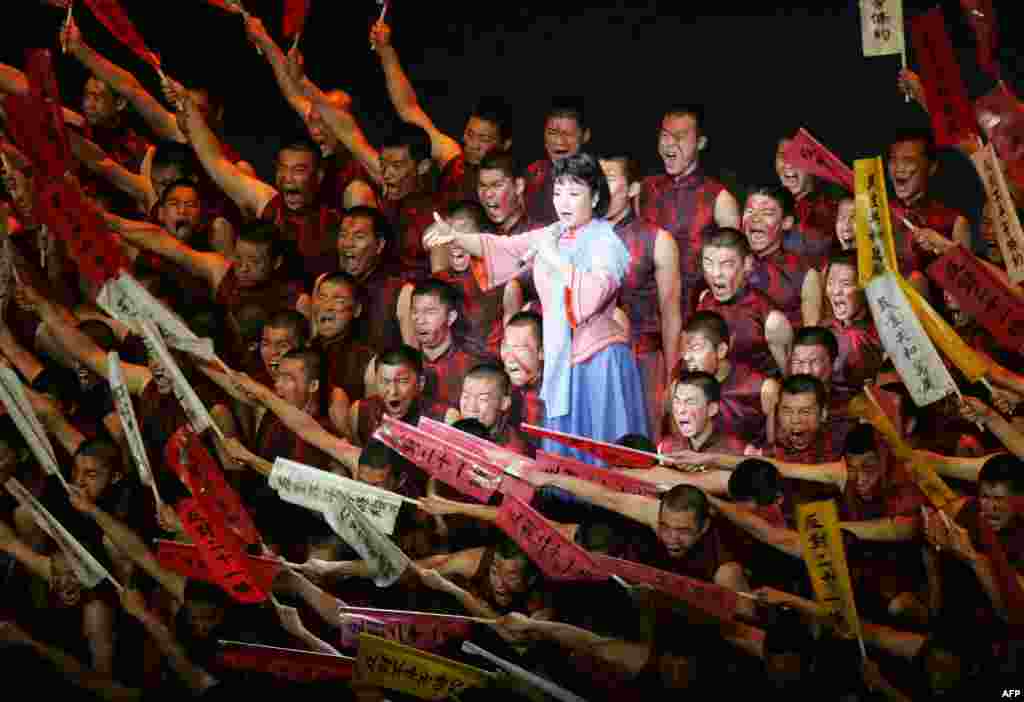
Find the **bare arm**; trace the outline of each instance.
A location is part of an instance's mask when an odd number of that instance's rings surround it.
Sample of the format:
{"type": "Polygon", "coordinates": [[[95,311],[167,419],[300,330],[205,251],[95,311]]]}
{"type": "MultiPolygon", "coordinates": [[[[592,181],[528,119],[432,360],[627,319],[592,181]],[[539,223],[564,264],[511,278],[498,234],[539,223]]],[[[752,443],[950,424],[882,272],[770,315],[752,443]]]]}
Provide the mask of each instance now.
{"type": "Polygon", "coordinates": [[[313,97],[315,106],[327,126],[335,136],[360,162],[367,170],[373,179],[379,184],[383,182],[378,151],[368,141],[365,135],[350,111],[340,109],[324,100],[321,94],[313,97]]]}
{"type": "MultiPolygon", "coordinates": [[[[104,178],[117,188],[131,197],[147,212],[158,199],[150,181],[145,175],[132,172],[114,160],[96,144],[73,131],[68,131],[69,141],[74,156],[85,165],[88,170],[104,178]]],[[[149,148],[147,156],[154,151],[154,147],[149,148]]]]}
{"type": "Polygon", "coordinates": [[[6,552],[24,566],[30,573],[46,582],[50,582],[52,562],[50,558],[37,552],[18,538],[13,528],[0,519],[0,551],[6,552]]]}
{"type": "Polygon", "coordinates": [[[799,534],[792,530],[780,527],[774,526],[756,514],[714,497],[708,497],[717,510],[721,514],[731,522],[758,540],[783,552],[795,558],[804,558],[799,534]]]}
{"type": "Polygon", "coordinates": [[[680,339],[682,327],[681,294],[681,273],[678,246],[673,236],[666,231],[659,230],[655,244],[654,252],[655,274],[658,292],[663,350],[666,368],[670,372],[678,360],[680,339]]]}
{"type": "Polygon", "coordinates": [[[30,385],[44,369],[42,363],[30,352],[18,343],[6,323],[0,320],[0,354],[6,358],[26,381],[30,385]]]}
{"type": "MultiPolygon", "coordinates": [[[[1024,436],[1007,420],[976,398],[967,396],[961,406],[961,414],[970,421],[977,421],[990,430],[1010,452],[1019,457],[1024,457],[1024,436]]],[[[944,469],[949,469],[949,461],[945,461],[944,469]]],[[[977,480],[976,473],[973,477],[968,477],[969,480],[977,480]]]]}
{"type": "Polygon", "coordinates": [[[738,229],[740,228],[740,215],[739,206],[734,196],[727,190],[723,189],[716,198],[714,210],[714,218],[717,225],[721,228],[728,227],[738,229]]]}
{"type": "Polygon", "coordinates": [[[890,627],[866,621],[862,621],[862,630],[865,643],[880,649],[891,655],[908,660],[914,659],[925,642],[925,637],[920,634],[898,630],[890,627]]]}
{"type": "Polygon", "coordinates": [[[289,71],[288,60],[284,53],[268,33],[261,19],[253,15],[249,15],[245,20],[246,33],[251,42],[259,48],[270,65],[282,95],[289,104],[301,117],[305,118],[312,104],[311,100],[302,93],[301,86],[297,85],[289,71]]]}
{"type": "Polygon", "coordinates": [[[817,270],[812,268],[806,273],[801,290],[801,313],[803,326],[816,326],[820,323],[823,298],[823,288],[820,274],[817,270]]]}
{"type": "Polygon", "coordinates": [[[915,517],[891,517],[875,520],[840,522],[840,528],[853,534],[859,539],[871,541],[890,542],[903,542],[912,540],[920,534],[920,525],[915,517]]]}
{"type": "Polygon", "coordinates": [[[596,483],[566,476],[541,473],[528,473],[528,480],[536,486],[550,485],[564,489],[601,507],[618,513],[653,529],[657,528],[660,502],[656,499],[637,495],[630,495],[608,489],[596,483]]]}

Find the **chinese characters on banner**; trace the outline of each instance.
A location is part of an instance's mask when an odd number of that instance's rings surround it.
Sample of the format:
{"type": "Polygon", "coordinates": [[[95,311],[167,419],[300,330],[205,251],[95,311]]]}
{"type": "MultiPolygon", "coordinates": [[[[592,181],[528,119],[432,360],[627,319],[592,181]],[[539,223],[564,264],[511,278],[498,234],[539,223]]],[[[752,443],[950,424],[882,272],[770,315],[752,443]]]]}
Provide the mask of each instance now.
{"type": "Polygon", "coordinates": [[[633,468],[650,468],[658,463],[659,455],[599,441],[585,437],[560,432],[529,424],[523,423],[521,429],[531,435],[556,441],[565,445],[588,453],[606,462],[611,466],[633,468]]]}
{"type": "Polygon", "coordinates": [[[833,620],[833,625],[837,632],[848,638],[861,638],[861,628],[855,605],[853,589],[848,570],[835,502],[828,500],[801,504],[797,505],[797,520],[805,562],[810,576],[817,601],[827,608],[833,620]]]}
{"type": "Polygon", "coordinates": [[[885,171],[880,157],[855,161],[855,230],[858,261],[859,285],[865,288],[873,277],[887,271],[898,271],[898,267],[885,182],[885,171]]]}
{"type": "Polygon", "coordinates": [[[218,662],[225,667],[241,670],[249,670],[269,673],[277,677],[299,683],[352,680],[355,668],[355,660],[349,657],[262,645],[231,641],[219,640],[220,649],[217,655],[218,662]]]}
{"type": "Polygon", "coordinates": [[[550,474],[563,475],[590,481],[621,493],[659,498],[662,491],[658,485],[633,477],[629,474],[590,465],[569,457],[538,451],[533,467],[526,470],[550,474]]]}
{"type": "Polygon", "coordinates": [[[108,356],[108,369],[109,383],[114,401],[132,457],[140,474],[140,480],[143,485],[152,487],[154,482],[147,452],[141,434],[130,395],[122,373],[119,355],[116,351],[109,351],[108,356]]]}
{"type": "Polygon", "coordinates": [[[371,608],[345,607],[339,609],[342,648],[357,649],[360,634],[365,632],[422,650],[436,650],[442,648],[449,640],[469,638],[474,623],[461,618],[438,614],[419,612],[388,611],[371,608]]]}
{"type": "Polygon", "coordinates": [[[904,29],[902,0],[859,0],[861,19],[863,54],[867,57],[901,54],[905,53],[904,29]]]}
{"type": "Polygon", "coordinates": [[[916,405],[923,407],[936,401],[955,391],[954,381],[909,303],[895,274],[890,272],[875,277],[867,286],[866,295],[882,344],[916,405]]]}
{"type": "Polygon", "coordinates": [[[920,73],[937,147],[956,146],[967,140],[974,141],[978,136],[974,117],[946,29],[941,7],[936,7],[926,13],[915,17],[911,22],[911,34],[916,56],[920,65],[920,73]]]}
{"type": "Polygon", "coordinates": [[[787,163],[798,169],[805,170],[816,176],[837,184],[850,192],[854,191],[854,175],[852,170],[827,148],[815,139],[805,129],[800,128],[794,138],[788,141],[784,150],[783,157],[787,163]]]}
{"type": "Polygon", "coordinates": [[[1019,353],[1024,353],[1024,300],[1010,289],[979,259],[959,245],[952,248],[927,268],[927,274],[955,299],[964,310],[992,335],[1001,347],[1019,353]]]}
{"type": "Polygon", "coordinates": [[[366,633],[360,635],[356,664],[356,680],[363,683],[408,694],[421,699],[432,700],[450,699],[469,688],[486,686],[490,677],[490,673],[447,658],[424,652],[366,633]]]}
{"type": "Polygon", "coordinates": [[[374,527],[367,517],[344,495],[338,495],[337,500],[324,515],[332,529],[367,563],[377,587],[389,587],[399,579],[411,563],[405,553],[386,536],[374,527]]]}
{"type": "Polygon", "coordinates": [[[592,555],[574,543],[559,531],[538,512],[514,496],[505,495],[497,516],[496,525],[520,547],[547,577],[555,580],[570,581],[600,581],[608,579],[592,555]]]}
{"type": "Polygon", "coordinates": [[[128,273],[123,272],[115,279],[109,280],[100,290],[96,302],[101,309],[116,320],[136,330],[140,319],[148,319],[160,330],[161,335],[194,340],[199,340],[183,321],[150,293],[128,273]]]}
{"type": "Polygon", "coordinates": [[[1018,284],[1024,280],[1024,235],[1016,208],[1009,192],[1002,166],[992,141],[988,145],[972,154],[972,160],[984,186],[991,213],[991,221],[1009,278],[1013,284],[1018,284]]]}
{"type": "Polygon", "coordinates": [[[14,422],[17,429],[28,445],[39,466],[43,468],[47,474],[54,475],[66,486],[66,482],[57,464],[54,451],[45,431],[31,407],[21,385],[21,380],[12,368],[0,368],[0,401],[14,422]]]}

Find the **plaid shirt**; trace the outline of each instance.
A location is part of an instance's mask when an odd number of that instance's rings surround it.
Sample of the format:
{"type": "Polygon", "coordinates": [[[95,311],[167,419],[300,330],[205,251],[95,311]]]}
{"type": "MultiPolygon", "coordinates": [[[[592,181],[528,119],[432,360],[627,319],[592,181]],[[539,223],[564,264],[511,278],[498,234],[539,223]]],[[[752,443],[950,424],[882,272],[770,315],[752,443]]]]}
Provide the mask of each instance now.
{"type": "Polygon", "coordinates": [[[630,212],[625,219],[614,228],[616,232],[629,251],[631,259],[629,267],[622,281],[619,293],[621,307],[625,309],[631,324],[631,337],[634,342],[643,334],[656,334],[660,343],[661,327],[660,309],[655,271],[654,251],[659,229],[630,212]]]}
{"type": "MultiPolygon", "coordinates": [[[[821,464],[839,460],[842,455],[843,443],[836,445],[834,432],[827,426],[822,426],[807,449],[795,451],[777,443],[767,449],[765,454],[780,461],[812,465],[821,464]]],[[[801,480],[788,478],[782,480],[783,494],[783,510],[788,524],[792,525],[796,524],[796,505],[804,502],[835,497],[837,492],[833,486],[813,483],[801,480]]]]}
{"type": "Polygon", "coordinates": [[[467,200],[478,202],[477,183],[479,167],[466,163],[464,152],[447,162],[441,171],[437,189],[440,201],[445,206],[461,201],[467,200]]]}
{"type": "Polygon", "coordinates": [[[795,213],[797,220],[797,227],[786,240],[786,248],[805,257],[814,268],[821,268],[826,264],[829,254],[837,240],[835,232],[838,209],[838,201],[821,192],[812,192],[795,202],[795,213]]]}
{"type": "Polygon", "coordinates": [[[552,224],[558,220],[553,201],[553,163],[547,159],[533,162],[528,168],[526,177],[524,197],[528,219],[536,227],[542,227],[552,224]]]}
{"type": "Polygon", "coordinates": [[[293,245],[298,259],[290,263],[292,275],[297,278],[311,281],[321,274],[335,272],[338,268],[338,256],[336,248],[336,235],[341,219],[339,212],[323,204],[299,211],[289,210],[284,203],[283,196],[278,192],[260,214],[260,220],[276,225],[281,231],[283,240],[293,245]]]}
{"type": "Polygon", "coordinates": [[[770,352],[765,335],[765,323],[769,313],[778,308],[763,291],[745,285],[730,301],[720,302],[710,293],[706,294],[697,307],[699,311],[709,310],[717,313],[725,319],[733,338],[731,352],[735,360],[762,372],[771,374],[777,370],[776,364],[770,352]]]}
{"type": "Polygon", "coordinates": [[[688,318],[695,307],[698,293],[704,286],[700,262],[700,248],[704,240],[716,227],[714,217],[715,203],[719,195],[725,188],[722,183],[705,175],[699,166],[694,172],[686,176],[675,177],[665,174],[644,178],[640,199],[640,216],[671,233],[678,243],[680,264],[682,275],[682,310],[684,319],[688,318]]]}
{"type": "Polygon", "coordinates": [[[767,419],[763,411],[761,396],[762,387],[767,378],[765,374],[742,364],[732,363],[728,376],[720,387],[719,413],[714,417],[715,428],[724,435],[744,438],[746,442],[758,445],[762,444],[766,435],[766,425],[767,419]]]}
{"type": "Polygon", "coordinates": [[[429,361],[424,354],[423,370],[426,381],[423,392],[424,400],[429,403],[436,403],[456,408],[460,407],[461,390],[464,377],[472,367],[480,362],[480,357],[467,351],[462,344],[452,339],[449,348],[438,358],[429,361]]]}
{"type": "Polygon", "coordinates": [[[749,285],[764,292],[787,317],[794,329],[802,326],[801,294],[804,280],[811,267],[810,261],[795,253],[782,249],[765,258],[756,258],[749,279],[749,285]]]}
{"type": "Polygon", "coordinates": [[[444,271],[434,276],[458,289],[461,294],[461,318],[463,322],[465,344],[478,355],[489,354],[497,357],[504,330],[503,325],[503,300],[505,285],[500,285],[484,292],[473,270],[479,267],[482,271],[479,260],[475,259],[471,262],[471,267],[462,273],[457,273],[450,270],[444,271]]]}
{"type": "Polygon", "coordinates": [[[407,281],[417,281],[430,277],[430,262],[429,255],[422,243],[422,238],[425,231],[433,222],[433,212],[441,208],[441,201],[436,194],[425,192],[414,192],[397,201],[384,201],[381,210],[391,223],[396,238],[392,243],[390,258],[397,263],[400,276],[407,281]]]}
{"type": "Polygon", "coordinates": [[[364,278],[360,281],[362,287],[361,294],[363,307],[362,314],[355,320],[354,335],[356,339],[378,353],[382,353],[403,343],[396,313],[398,297],[405,282],[395,273],[393,268],[379,261],[375,268],[364,278]]]}
{"type": "MultiPolygon", "coordinates": [[[[906,218],[917,227],[924,227],[935,230],[952,241],[955,222],[963,214],[925,196],[913,206],[907,206],[906,218]]],[[[937,257],[924,251],[914,243],[913,236],[900,217],[892,216],[893,235],[898,262],[901,272],[906,275],[915,270],[922,271],[937,257]]]]}
{"type": "Polygon", "coordinates": [[[310,345],[311,349],[320,352],[323,361],[321,382],[322,396],[321,413],[326,415],[326,409],[329,404],[330,390],[335,387],[343,389],[351,402],[361,399],[365,396],[365,371],[375,352],[364,344],[354,340],[350,330],[343,335],[328,339],[321,337],[314,338],[310,345]]]}
{"type": "Polygon", "coordinates": [[[340,210],[344,205],[344,193],[351,183],[357,180],[361,180],[374,188],[374,181],[366,169],[357,158],[350,155],[344,156],[336,154],[324,159],[324,177],[321,183],[319,195],[319,201],[325,206],[340,210]]]}
{"type": "Polygon", "coordinates": [[[846,326],[834,319],[829,320],[827,327],[834,333],[839,349],[839,353],[833,364],[832,384],[833,392],[849,397],[860,392],[865,383],[875,377],[882,364],[884,353],[876,327],[869,312],[859,319],[846,326]]]}
{"type": "MultiPolygon", "coordinates": [[[[512,402],[510,414],[510,424],[517,428],[523,423],[539,426],[544,426],[545,418],[545,405],[540,396],[540,380],[529,386],[512,388],[512,402]]],[[[525,439],[531,447],[534,453],[541,445],[540,439],[531,435],[525,435],[525,439]]]]}

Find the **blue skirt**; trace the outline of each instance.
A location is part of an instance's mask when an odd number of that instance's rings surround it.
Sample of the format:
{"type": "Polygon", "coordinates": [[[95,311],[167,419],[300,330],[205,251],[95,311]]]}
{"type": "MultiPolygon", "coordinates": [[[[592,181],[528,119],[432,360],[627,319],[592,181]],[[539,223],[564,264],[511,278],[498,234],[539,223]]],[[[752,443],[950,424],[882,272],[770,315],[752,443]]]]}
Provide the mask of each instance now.
{"type": "MultiPolygon", "coordinates": [[[[548,429],[573,434],[613,444],[626,434],[639,434],[650,437],[643,383],[631,349],[626,344],[616,343],[607,347],[583,363],[570,366],[570,410],[568,415],[555,418],[546,415],[545,424],[548,429]]],[[[582,452],[555,441],[544,439],[541,447],[547,452],[572,457],[593,465],[602,466],[607,464],[590,454],[582,452]]]]}

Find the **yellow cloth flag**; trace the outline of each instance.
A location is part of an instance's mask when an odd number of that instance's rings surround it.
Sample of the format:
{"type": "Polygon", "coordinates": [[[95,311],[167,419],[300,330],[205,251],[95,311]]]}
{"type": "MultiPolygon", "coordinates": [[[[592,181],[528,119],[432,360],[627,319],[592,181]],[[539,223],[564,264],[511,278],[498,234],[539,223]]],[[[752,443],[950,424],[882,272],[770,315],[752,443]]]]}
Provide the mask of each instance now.
{"type": "Polygon", "coordinates": [[[809,572],[817,601],[830,612],[833,626],[839,634],[847,638],[862,638],[860,622],[856,609],[852,584],[849,574],[841,533],[839,529],[837,508],[833,500],[797,504],[797,520],[805,563],[809,572]]]}
{"type": "Polygon", "coordinates": [[[471,687],[485,687],[493,676],[486,671],[443,657],[428,653],[365,632],[360,634],[356,664],[356,679],[360,682],[408,694],[425,700],[439,700],[446,699],[471,687]]]}
{"type": "Polygon", "coordinates": [[[885,171],[880,157],[855,161],[855,233],[860,287],[865,287],[875,275],[888,271],[898,272],[898,266],[885,181],[885,171]]]}
{"type": "Polygon", "coordinates": [[[989,372],[989,361],[964,342],[954,329],[941,317],[913,286],[899,276],[899,283],[916,315],[930,338],[959,369],[971,383],[977,382],[989,372]]]}
{"type": "Polygon", "coordinates": [[[848,407],[849,414],[868,422],[883,436],[894,456],[904,462],[917,486],[925,496],[936,508],[952,514],[958,497],[933,469],[903,440],[890,420],[871,393],[870,389],[866,387],[863,392],[852,399],[848,407]]]}

